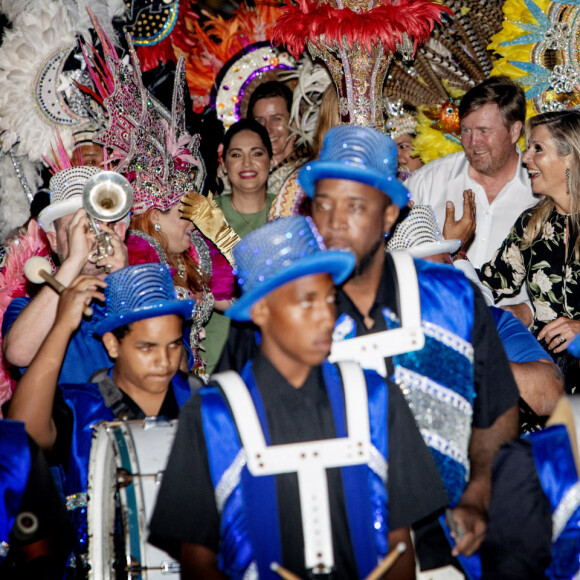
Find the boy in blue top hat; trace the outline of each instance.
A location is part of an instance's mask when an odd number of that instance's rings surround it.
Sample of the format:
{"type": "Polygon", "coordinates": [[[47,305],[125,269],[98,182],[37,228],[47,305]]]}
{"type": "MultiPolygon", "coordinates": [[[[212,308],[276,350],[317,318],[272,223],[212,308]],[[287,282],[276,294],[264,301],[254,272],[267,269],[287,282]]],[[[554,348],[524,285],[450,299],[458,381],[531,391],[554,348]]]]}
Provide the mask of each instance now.
{"type": "Polygon", "coordinates": [[[273,570],[280,565],[301,578],[364,579],[400,540],[407,544],[408,552],[400,558],[392,572],[394,578],[414,578],[414,560],[407,526],[437,510],[447,501],[434,464],[423,443],[401,393],[374,373],[365,373],[354,363],[344,363],[340,368],[325,361],[331,345],[335,314],[335,284],[340,284],[351,274],[355,257],[349,252],[326,250],[310,218],[294,217],[273,221],[245,237],[234,250],[242,296],[225,314],[236,320],[255,322],[261,333],[260,350],[239,375],[230,372],[214,375],[208,388],[203,389],[185,404],[151,524],[151,541],[180,559],[182,578],[278,578],[273,570]]]}
{"type": "MultiPolygon", "coordinates": [[[[8,416],[25,422],[27,431],[44,450],[52,450],[64,472],[64,489],[77,537],[76,556],[82,556],[86,549],[86,489],[93,424],[116,419],[140,419],[149,416],[163,416],[169,419],[177,418],[179,409],[191,394],[191,386],[178,372],[183,352],[182,338],[185,322],[191,315],[194,301],[177,299],[168,266],[158,264],[144,264],[125,268],[111,274],[103,281],[91,276],[79,276],[61,295],[55,323],[27,371],[19,383],[10,404],[8,416]],[[76,330],[87,306],[93,300],[105,301],[105,314],[95,327],[114,365],[96,373],[87,384],[57,384],[59,371],[70,337],[76,330]]],[[[82,558],[76,560],[76,577],[84,576],[82,558]]]]}

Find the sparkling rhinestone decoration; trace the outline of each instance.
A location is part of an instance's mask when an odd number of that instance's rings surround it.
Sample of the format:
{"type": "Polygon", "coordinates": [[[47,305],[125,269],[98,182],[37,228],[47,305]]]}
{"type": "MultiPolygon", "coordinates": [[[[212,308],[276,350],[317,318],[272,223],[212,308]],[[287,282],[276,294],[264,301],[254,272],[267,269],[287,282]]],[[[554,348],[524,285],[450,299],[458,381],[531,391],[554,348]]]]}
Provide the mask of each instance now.
{"type": "Polygon", "coordinates": [[[571,30],[569,24],[566,22],[556,22],[546,30],[544,37],[548,49],[553,50],[558,50],[565,49],[567,46],[571,36],[571,30]]]}
{"type": "Polygon", "coordinates": [[[550,78],[550,83],[556,93],[568,93],[573,91],[575,86],[578,82],[579,76],[576,70],[570,65],[558,65],[554,67],[552,76],[550,78]]]}

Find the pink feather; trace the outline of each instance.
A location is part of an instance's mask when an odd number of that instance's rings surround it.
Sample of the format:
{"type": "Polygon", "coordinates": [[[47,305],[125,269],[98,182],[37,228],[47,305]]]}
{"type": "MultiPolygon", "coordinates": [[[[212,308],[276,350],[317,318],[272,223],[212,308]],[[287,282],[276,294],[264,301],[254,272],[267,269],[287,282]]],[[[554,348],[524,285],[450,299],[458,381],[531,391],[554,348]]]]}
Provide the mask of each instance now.
{"type": "MultiPolygon", "coordinates": [[[[35,220],[31,220],[25,234],[10,244],[8,255],[4,269],[0,274],[0,325],[10,302],[15,298],[27,295],[27,281],[24,274],[24,265],[31,256],[39,256],[50,257],[49,245],[44,233],[35,220]]],[[[8,364],[1,354],[0,355],[0,405],[9,400],[17,383],[10,376],[8,364]]],[[[0,353],[1,349],[1,335],[0,337],[0,353]]]]}

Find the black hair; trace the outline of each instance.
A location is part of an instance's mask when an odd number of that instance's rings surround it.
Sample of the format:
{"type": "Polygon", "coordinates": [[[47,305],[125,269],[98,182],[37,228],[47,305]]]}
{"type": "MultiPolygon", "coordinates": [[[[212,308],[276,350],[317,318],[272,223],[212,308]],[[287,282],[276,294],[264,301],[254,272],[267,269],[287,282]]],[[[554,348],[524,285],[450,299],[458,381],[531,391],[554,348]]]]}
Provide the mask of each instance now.
{"type": "Polygon", "coordinates": [[[257,134],[261,139],[267,151],[270,158],[273,156],[271,142],[266,128],[256,121],[252,119],[243,119],[230,126],[222,140],[223,146],[222,158],[225,158],[234,136],[245,130],[249,130],[257,134]]]}
{"type": "Polygon", "coordinates": [[[285,100],[288,113],[292,112],[291,111],[293,96],[291,89],[285,84],[278,81],[269,81],[261,84],[253,91],[250,97],[247,112],[247,118],[254,119],[253,109],[257,101],[267,98],[272,98],[281,97],[285,100]]]}
{"type": "MultiPolygon", "coordinates": [[[[116,338],[118,342],[121,342],[125,336],[127,336],[131,332],[132,326],[132,322],[115,328],[110,331],[116,338]]],[[[178,315],[182,322],[182,331],[184,334],[187,326],[188,321],[182,316],[178,315]]]]}
{"type": "Polygon", "coordinates": [[[124,337],[131,331],[131,324],[126,324],[121,326],[120,326],[111,330],[111,332],[116,338],[120,343],[124,337]]]}

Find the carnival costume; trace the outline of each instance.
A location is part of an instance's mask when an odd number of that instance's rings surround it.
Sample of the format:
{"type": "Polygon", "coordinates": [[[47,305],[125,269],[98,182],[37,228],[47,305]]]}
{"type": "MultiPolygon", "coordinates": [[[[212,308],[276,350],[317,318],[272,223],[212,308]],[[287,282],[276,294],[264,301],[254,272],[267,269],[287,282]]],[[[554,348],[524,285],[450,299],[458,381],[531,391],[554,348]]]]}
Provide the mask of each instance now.
{"type": "MultiPolygon", "coordinates": [[[[293,389],[263,353],[249,363],[240,376],[232,372],[214,374],[211,385],[187,405],[179,421],[184,433],[176,437],[178,455],[187,450],[195,456],[188,465],[198,465],[199,442],[188,438],[202,424],[212,491],[211,500],[219,515],[219,568],[231,578],[276,578],[269,564],[276,561],[300,574],[334,574],[338,578],[364,578],[387,553],[391,497],[387,497],[386,462],[395,443],[389,443],[391,393],[401,396],[391,385],[388,390],[376,373],[364,373],[356,364],[348,363],[339,368],[327,363],[312,368],[302,389],[293,389]],[[290,519],[278,500],[282,496],[294,506],[300,506],[302,526],[290,519]],[[302,404],[307,404],[318,420],[293,417],[302,404]],[[298,554],[285,551],[290,535],[299,547],[298,554]],[[295,481],[295,472],[299,476],[288,499],[283,482],[295,481]],[[290,419],[298,434],[279,428],[290,419]],[[273,383],[265,379],[265,371],[281,378],[273,383]],[[354,456],[348,450],[353,443],[358,451],[354,456]]],[[[326,273],[338,284],[346,278],[355,264],[350,252],[326,251],[318,233],[309,218],[293,217],[273,221],[246,236],[234,250],[243,295],[226,313],[235,320],[247,321],[255,303],[288,282],[307,276],[326,273]]],[[[170,460],[164,483],[169,480],[167,497],[161,499],[151,525],[153,537],[167,527],[165,510],[173,492],[175,470],[182,459],[170,460]]],[[[420,444],[417,461],[423,462],[425,449],[411,420],[412,432],[407,440],[410,445],[420,444]]],[[[205,475],[197,484],[207,491],[205,475]]],[[[402,402],[401,420],[408,410],[402,402]]],[[[407,479],[411,496],[414,483],[407,479]]],[[[398,514],[396,527],[403,525],[398,514]]],[[[199,502],[192,499],[194,512],[199,502]]],[[[396,478],[389,469],[389,477],[396,478]]]]}
{"type": "MultiPolygon", "coordinates": [[[[357,360],[365,368],[373,368],[397,382],[408,401],[426,443],[433,452],[452,504],[458,502],[469,480],[469,449],[472,423],[479,427],[473,405],[487,398],[477,396],[474,363],[475,327],[484,328],[493,324],[482,299],[477,296],[467,279],[453,268],[412,260],[408,255],[395,252],[392,256],[386,255],[382,275],[369,316],[375,321],[371,331],[365,325],[362,315],[344,290],[339,290],[337,305],[340,316],[336,325],[330,361],[357,360]],[[392,372],[385,364],[385,358],[392,362],[392,372]],[[446,360],[442,370],[440,360],[446,360]]],[[[408,190],[396,180],[396,145],[392,140],[377,132],[352,126],[340,126],[329,131],[319,160],[306,165],[299,174],[299,179],[308,196],[313,196],[315,184],[320,179],[346,179],[371,185],[389,197],[391,202],[402,208],[408,201],[408,190]]],[[[517,402],[517,390],[512,380],[506,379],[506,397],[494,412],[493,420],[517,402]]],[[[503,359],[504,370],[509,373],[508,360],[503,359]]],[[[485,341],[494,340],[486,334],[485,341]]],[[[486,389],[492,386],[488,381],[486,389]]]]}
{"type": "Polygon", "coordinates": [[[0,521],[0,566],[8,554],[9,546],[9,539],[17,516],[20,510],[22,500],[28,480],[30,469],[30,451],[23,423],[3,420],[0,423],[0,439],[2,443],[0,447],[0,465],[4,476],[0,478],[1,486],[0,496],[3,502],[0,521]]]}
{"type": "MultiPolygon", "coordinates": [[[[189,136],[185,128],[185,116],[183,92],[184,60],[180,59],[176,69],[171,112],[155,101],[143,86],[139,64],[135,51],[129,39],[132,68],[124,64],[119,58],[113,46],[95,21],[96,28],[99,33],[105,62],[99,57],[95,48],[90,46],[86,57],[95,85],[99,87],[102,103],[108,114],[106,129],[96,136],[94,140],[113,150],[113,158],[119,160],[117,171],[127,175],[134,189],[133,214],[138,215],[153,207],[165,211],[177,204],[184,195],[200,196],[205,176],[204,162],[198,151],[200,135],[189,136]]],[[[230,299],[233,294],[233,276],[226,260],[202,233],[195,232],[189,254],[197,265],[197,272],[203,288],[197,297],[190,335],[190,344],[194,359],[194,370],[200,376],[205,378],[205,363],[200,350],[202,330],[213,310],[215,299],[205,279],[220,278],[227,280],[217,287],[223,292],[217,299],[230,299]]],[[[152,260],[167,264],[167,257],[158,243],[146,233],[131,230],[127,244],[130,249],[129,261],[133,264],[152,260]]],[[[184,287],[186,279],[183,258],[178,256],[178,269],[173,278],[179,295],[185,298],[192,297],[190,289],[184,287]]],[[[203,233],[204,223],[188,215],[188,216],[203,233]]]]}
{"type": "MultiPolygon", "coordinates": [[[[75,547],[68,566],[71,578],[82,577],[86,566],[88,533],[86,508],[89,459],[94,425],[100,421],[106,421],[144,418],[144,414],[136,405],[112,380],[113,369],[103,368],[91,378],[93,382],[74,384],[58,384],[72,421],[57,426],[58,436],[70,441],[69,456],[61,460],[67,467],[63,478],[67,505],[76,537],[75,547]],[[65,424],[71,427],[72,433],[60,433],[65,424]]],[[[168,315],[178,315],[187,320],[191,315],[194,303],[190,300],[177,298],[167,265],[144,264],[128,267],[113,273],[106,278],[105,305],[103,314],[94,326],[94,332],[100,336],[117,328],[144,319],[168,315]]],[[[169,391],[179,409],[190,396],[192,388],[197,388],[200,384],[189,383],[177,374],[170,380],[169,391]]]]}

